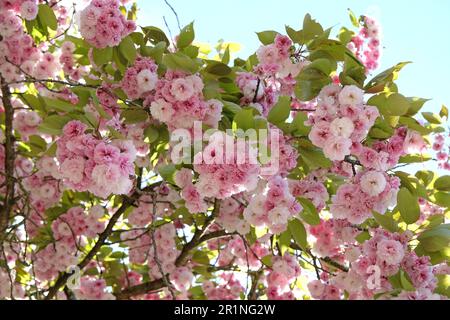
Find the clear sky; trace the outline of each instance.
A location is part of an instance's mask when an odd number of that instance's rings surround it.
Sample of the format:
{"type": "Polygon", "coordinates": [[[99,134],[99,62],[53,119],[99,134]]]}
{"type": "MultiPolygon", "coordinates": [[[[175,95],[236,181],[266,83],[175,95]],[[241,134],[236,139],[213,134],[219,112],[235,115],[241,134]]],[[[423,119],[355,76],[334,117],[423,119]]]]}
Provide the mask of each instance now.
{"type": "MultiPolygon", "coordinates": [[[[351,8],[356,15],[365,14],[373,16],[380,21],[383,31],[382,43],[383,49],[380,68],[374,72],[377,73],[401,61],[412,61],[413,64],[408,65],[401,71],[398,83],[400,92],[407,96],[416,96],[434,99],[426,104],[427,111],[439,112],[441,104],[450,105],[450,63],[448,59],[450,51],[450,0],[370,0],[275,0],[168,0],[178,13],[182,26],[195,21],[196,40],[214,45],[221,38],[226,41],[237,42],[243,46],[239,56],[245,59],[259,47],[259,41],[255,33],[256,31],[273,30],[283,32],[286,24],[300,30],[304,14],[309,13],[325,27],[334,27],[332,34],[336,35],[341,26],[351,27],[346,8],[351,8]]],[[[139,11],[138,20],[139,24],[144,26],[155,25],[167,31],[163,19],[164,15],[174,36],[178,30],[175,17],[163,0],[137,0],[139,11]]]]}

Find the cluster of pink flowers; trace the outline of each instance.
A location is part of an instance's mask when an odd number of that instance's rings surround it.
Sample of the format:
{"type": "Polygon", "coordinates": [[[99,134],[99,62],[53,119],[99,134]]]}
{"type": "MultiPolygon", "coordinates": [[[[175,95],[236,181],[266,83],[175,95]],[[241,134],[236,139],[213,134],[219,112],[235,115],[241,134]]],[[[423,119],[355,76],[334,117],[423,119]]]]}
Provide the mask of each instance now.
{"type": "Polygon", "coordinates": [[[179,292],[185,293],[189,290],[194,279],[194,276],[192,272],[188,267],[184,266],[180,267],[177,267],[170,275],[170,281],[179,292]]]}
{"type": "Polygon", "coordinates": [[[294,197],[302,197],[310,200],[314,205],[319,212],[326,207],[326,203],[329,199],[329,194],[323,183],[315,174],[310,174],[303,179],[297,180],[288,179],[289,189],[291,193],[294,197]]]}
{"type": "Polygon", "coordinates": [[[20,14],[21,17],[26,20],[33,20],[36,18],[38,11],[38,7],[37,2],[39,1],[33,0],[0,0],[0,11],[10,11],[14,14],[20,14]]]}
{"type": "Polygon", "coordinates": [[[28,141],[29,136],[34,135],[38,133],[38,127],[42,120],[38,113],[34,111],[28,110],[21,110],[17,112],[16,111],[14,117],[13,126],[16,131],[20,133],[21,137],[24,141],[28,141]]]}
{"type": "Polygon", "coordinates": [[[62,66],[62,68],[66,76],[70,78],[75,81],[79,81],[86,72],[86,68],[80,67],[76,67],[74,59],[73,54],[76,48],[74,43],[70,41],[65,41],[61,46],[61,54],[59,58],[59,62],[62,66]]]}
{"type": "Polygon", "coordinates": [[[51,280],[57,277],[60,272],[64,272],[71,266],[76,266],[78,262],[77,243],[72,239],[66,242],[58,241],[53,244],[49,244],[43,249],[37,252],[34,259],[35,272],[36,278],[43,281],[47,280],[51,280]]]}
{"type": "Polygon", "coordinates": [[[267,226],[271,232],[277,234],[281,233],[286,230],[288,221],[293,218],[302,210],[301,206],[290,192],[287,180],[282,178],[279,176],[275,176],[268,181],[266,186],[261,186],[255,191],[255,195],[251,198],[248,205],[245,209],[243,214],[246,221],[255,226],[267,226]]]}
{"type": "Polygon", "coordinates": [[[137,205],[130,213],[127,218],[130,224],[135,227],[144,227],[151,223],[154,218],[170,216],[173,212],[171,205],[180,199],[179,195],[173,190],[168,188],[168,187],[164,185],[159,187],[157,191],[156,207],[155,212],[155,217],[153,217],[153,197],[149,195],[142,195],[137,203],[137,205]]]}
{"type": "Polygon", "coordinates": [[[125,37],[135,30],[136,26],[134,21],[126,19],[120,10],[120,4],[118,0],[94,0],[80,13],[80,33],[87,42],[98,48],[113,47],[118,45],[124,37],[125,37]]]}
{"type": "Polygon", "coordinates": [[[0,299],[8,299],[12,296],[16,299],[24,298],[25,294],[25,291],[23,287],[18,283],[13,283],[11,286],[10,277],[7,272],[2,269],[0,269],[0,299]],[[11,291],[12,288],[12,293],[11,291]]]}
{"type": "Polygon", "coordinates": [[[351,40],[351,41],[348,45],[349,49],[357,56],[364,65],[368,73],[369,72],[374,70],[378,67],[380,55],[381,54],[380,43],[381,32],[380,27],[376,20],[366,16],[364,18],[364,24],[360,30],[358,35],[355,35],[351,40]]]}
{"type": "Polygon", "coordinates": [[[296,84],[296,78],[298,75],[310,62],[305,60],[301,60],[300,54],[296,52],[291,39],[287,36],[279,34],[274,38],[274,43],[260,47],[256,53],[259,62],[257,66],[255,66],[255,72],[259,75],[265,78],[267,87],[270,87],[273,91],[277,91],[285,95],[292,95],[296,84]]]}
{"type": "Polygon", "coordinates": [[[224,199],[241,192],[254,190],[258,180],[260,167],[257,161],[257,155],[256,150],[246,141],[238,141],[233,137],[222,132],[216,132],[210,137],[208,145],[200,152],[194,156],[194,169],[199,175],[198,181],[194,184],[192,183],[193,177],[192,171],[185,169],[179,170],[175,175],[175,182],[182,190],[181,196],[186,202],[186,207],[192,212],[204,212],[208,207],[204,198],[213,198],[224,199]]]}
{"type": "Polygon", "coordinates": [[[56,240],[68,243],[74,241],[76,242],[79,237],[84,236],[89,238],[93,238],[104,230],[105,226],[105,223],[99,220],[104,216],[104,211],[102,207],[98,206],[91,207],[91,209],[87,215],[82,207],[74,207],[70,209],[64,214],[58,217],[52,224],[53,235],[56,240]]]}
{"type": "Polygon", "coordinates": [[[399,162],[400,157],[408,153],[413,153],[421,151],[425,145],[422,137],[416,132],[402,127],[397,129],[394,135],[386,141],[375,141],[371,147],[362,146],[355,148],[354,153],[358,158],[360,162],[365,168],[383,171],[385,171],[395,166],[399,162]]]}
{"type": "Polygon", "coordinates": [[[60,173],[66,185],[75,190],[80,191],[89,191],[100,197],[105,198],[112,194],[127,194],[132,188],[132,181],[129,177],[134,175],[134,161],[136,157],[136,151],[132,142],[124,140],[115,140],[110,143],[95,137],[91,134],[85,134],[87,127],[85,124],[79,121],[73,120],[66,124],[63,129],[63,135],[57,142],[57,156],[60,166],[60,173]]]}
{"type": "Polygon", "coordinates": [[[80,280],[80,288],[72,290],[78,300],[115,300],[115,296],[111,293],[107,292],[107,285],[105,279],[98,279],[94,277],[90,276],[83,276],[80,280]]]}
{"type": "Polygon", "coordinates": [[[158,81],[158,77],[157,72],[158,67],[152,59],[144,57],[137,57],[133,66],[129,67],[126,71],[121,83],[121,87],[127,95],[129,99],[135,100],[140,98],[145,99],[147,95],[156,88],[156,85],[158,81]]]}
{"type": "Polygon", "coordinates": [[[232,271],[227,273],[223,273],[219,275],[220,283],[214,283],[208,280],[203,282],[202,288],[208,300],[235,300],[239,298],[242,292],[245,292],[245,289],[238,279],[236,279],[235,275],[232,271]]]}
{"type": "Polygon", "coordinates": [[[436,152],[436,156],[438,163],[439,168],[446,170],[450,170],[450,163],[449,159],[450,149],[447,135],[447,142],[445,137],[443,134],[439,134],[434,137],[434,142],[432,146],[433,150],[436,152]]]}
{"type": "Polygon", "coordinates": [[[235,200],[231,198],[227,198],[221,202],[220,209],[218,215],[216,219],[216,223],[229,232],[237,232],[242,235],[247,234],[250,230],[250,226],[247,221],[243,220],[241,217],[243,209],[243,206],[235,200]]]}
{"type": "MultiPolygon", "coordinates": [[[[3,38],[0,41],[0,72],[7,82],[19,80],[22,75],[20,74],[18,69],[15,65],[21,66],[23,70],[28,71],[29,68],[34,65],[41,55],[31,36],[25,33],[23,28],[22,21],[16,14],[13,9],[16,2],[19,3],[22,1],[3,1],[0,5],[0,36],[3,38]],[[7,63],[6,59],[7,59],[12,63],[7,63]]],[[[28,3],[32,1],[27,1],[24,3],[28,3]]]]}
{"type": "Polygon", "coordinates": [[[260,259],[269,254],[268,248],[261,243],[260,239],[252,245],[247,245],[240,236],[235,236],[229,239],[224,247],[220,249],[218,258],[217,262],[218,266],[227,266],[232,263],[237,265],[243,268],[247,268],[247,267],[251,270],[258,270],[262,265],[260,259]]]}
{"type": "Polygon", "coordinates": [[[355,243],[355,238],[359,233],[358,229],[352,226],[351,223],[345,220],[331,219],[326,220],[322,220],[320,224],[316,226],[311,226],[308,228],[309,234],[316,239],[313,245],[313,252],[320,257],[329,257],[339,261],[343,259],[344,246],[355,243]]]}
{"type": "Polygon", "coordinates": [[[325,156],[334,161],[342,161],[345,157],[361,147],[361,142],[365,137],[379,115],[377,108],[365,105],[364,102],[363,91],[357,87],[352,85],[342,87],[334,84],[324,87],[321,91],[318,97],[317,109],[313,115],[311,115],[307,123],[313,125],[309,137],[312,143],[318,147],[322,148],[325,156]]]}
{"type": "Polygon", "coordinates": [[[382,214],[391,206],[396,204],[396,200],[401,180],[397,177],[389,176],[384,172],[370,170],[360,172],[348,183],[341,185],[338,189],[335,195],[332,196],[332,203],[330,206],[330,211],[335,219],[346,219],[350,222],[356,224],[361,224],[367,219],[372,216],[372,211],[374,210],[382,214]]]}
{"type": "Polygon", "coordinates": [[[130,262],[136,264],[142,264],[146,261],[150,247],[151,243],[151,238],[148,232],[136,229],[132,229],[134,230],[127,231],[120,234],[121,241],[128,246],[129,250],[128,255],[130,262]]]}
{"type": "Polygon", "coordinates": [[[30,192],[30,202],[33,208],[34,208],[41,212],[49,208],[58,202],[61,196],[63,190],[58,179],[59,177],[55,160],[49,157],[43,157],[38,161],[37,166],[38,170],[32,175],[25,178],[23,186],[26,190],[30,192]]]}
{"type": "MultiPolygon", "coordinates": [[[[181,128],[190,129],[193,127],[195,121],[203,121],[203,123],[211,127],[216,128],[220,119],[223,105],[220,101],[213,99],[205,102],[202,91],[204,86],[202,79],[197,75],[188,75],[182,72],[169,70],[164,77],[157,82],[155,94],[148,97],[143,105],[149,105],[153,118],[167,125],[170,131],[181,128]]],[[[150,77],[148,83],[153,81],[150,77]]]]}
{"type": "MultiPolygon", "coordinates": [[[[166,273],[173,273],[176,269],[175,262],[179,254],[179,250],[177,249],[175,240],[176,236],[176,229],[173,223],[167,223],[156,230],[154,235],[156,243],[156,253],[158,260],[161,264],[162,270],[166,273]]],[[[155,279],[161,278],[162,275],[155,259],[155,252],[152,244],[148,253],[148,258],[149,274],[155,279]]],[[[188,289],[185,276],[186,275],[183,269],[180,269],[178,274],[179,278],[172,279],[172,281],[179,291],[185,291],[188,289]],[[179,290],[182,288],[187,288],[186,290],[179,290]],[[181,273],[185,275],[180,275],[181,273]]]]}
{"type": "Polygon", "coordinates": [[[290,284],[292,284],[301,273],[301,269],[296,258],[286,252],[282,257],[278,256],[274,256],[272,259],[272,270],[267,277],[267,297],[272,300],[294,300],[295,296],[290,288],[290,284]]]}

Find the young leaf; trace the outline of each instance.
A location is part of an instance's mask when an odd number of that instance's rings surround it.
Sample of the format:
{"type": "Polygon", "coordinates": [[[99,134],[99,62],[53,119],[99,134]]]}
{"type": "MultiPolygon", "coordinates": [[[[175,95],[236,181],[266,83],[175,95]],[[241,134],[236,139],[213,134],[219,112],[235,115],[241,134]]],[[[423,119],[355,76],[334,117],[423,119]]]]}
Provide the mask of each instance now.
{"type": "Polygon", "coordinates": [[[278,124],[284,122],[289,116],[291,108],[290,105],[291,102],[290,97],[286,96],[280,96],[277,103],[275,104],[269,112],[268,117],[267,116],[268,121],[274,124],[278,124]]]}
{"type": "Polygon", "coordinates": [[[411,194],[411,192],[406,188],[404,187],[399,190],[397,197],[398,202],[397,206],[404,221],[408,224],[413,224],[419,219],[420,215],[420,208],[418,202],[418,198],[411,194]]]}
{"type": "Polygon", "coordinates": [[[303,209],[299,214],[302,219],[307,223],[310,225],[319,225],[320,223],[320,218],[316,208],[312,202],[308,199],[300,197],[296,198],[301,205],[302,205],[303,209]]]}
{"type": "Polygon", "coordinates": [[[184,27],[181,31],[177,41],[177,47],[178,49],[182,49],[190,45],[193,41],[195,37],[194,26],[194,22],[191,22],[191,23],[184,27]]]}
{"type": "Polygon", "coordinates": [[[306,250],[308,245],[307,242],[307,235],[306,230],[303,224],[300,220],[296,219],[292,219],[288,224],[288,228],[295,242],[299,245],[302,250],[306,250]]]}

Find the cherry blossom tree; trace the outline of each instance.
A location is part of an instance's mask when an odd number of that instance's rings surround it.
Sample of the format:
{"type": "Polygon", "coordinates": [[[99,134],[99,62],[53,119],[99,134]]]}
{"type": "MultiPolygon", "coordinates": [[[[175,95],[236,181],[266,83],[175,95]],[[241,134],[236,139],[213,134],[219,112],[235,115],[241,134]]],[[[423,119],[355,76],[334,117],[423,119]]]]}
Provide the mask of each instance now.
{"type": "Polygon", "coordinates": [[[448,110],[444,105],[438,113],[419,112],[428,99],[401,95],[395,82],[406,61],[376,74],[382,49],[380,26],[372,17],[350,15],[350,27],[325,29],[307,13],[302,26],[288,27],[282,32],[269,30],[257,33],[262,45],[248,59],[234,58],[232,46],[219,42],[217,54],[205,51],[195,39],[193,22],[182,28],[174,39],[155,26],[136,26],[137,5],[117,0],[92,0],[83,7],[66,6],[58,0],[0,0],[0,238],[0,299],[272,299],[446,299],[450,296],[449,285],[450,226],[446,224],[450,203],[449,151],[447,130],[448,110]],[[417,163],[430,163],[438,172],[417,169],[417,163]]]}

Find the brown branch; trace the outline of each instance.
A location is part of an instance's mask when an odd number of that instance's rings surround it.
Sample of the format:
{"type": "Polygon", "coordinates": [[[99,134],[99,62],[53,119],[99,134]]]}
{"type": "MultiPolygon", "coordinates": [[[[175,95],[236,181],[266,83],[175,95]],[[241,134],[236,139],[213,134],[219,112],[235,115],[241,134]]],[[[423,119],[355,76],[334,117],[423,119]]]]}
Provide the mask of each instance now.
{"type": "Polygon", "coordinates": [[[14,170],[15,154],[13,130],[12,126],[14,115],[14,111],[11,100],[11,94],[10,89],[4,78],[0,75],[2,98],[3,105],[5,110],[5,166],[6,192],[3,205],[0,212],[0,243],[3,243],[11,214],[14,206],[14,193],[15,187],[14,170]]]}
{"type": "MultiPolygon", "coordinates": [[[[234,235],[222,230],[206,233],[205,233],[207,229],[213,222],[220,208],[219,200],[216,199],[212,214],[207,218],[202,229],[197,229],[193,237],[183,248],[175,263],[177,267],[185,264],[189,260],[190,252],[197,247],[206,241],[227,236],[234,235]]],[[[122,291],[114,294],[117,299],[124,300],[134,296],[143,294],[163,288],[166,286],[163,277],[152,281],[143,283],[132,287],[127,288],[122,291]]]]}
{"type": "MultiPolygon", "coordinates": [[[[88,253],[84,258],[78,265],[79,268],[82,269],[92,260],[100,249],[105,243],[107,239],[113,231],[113,228],[118,220],[122,215],[135,201],[139,196],[139,192],[134,192],[131,197],[124,197],[123,203],[120,208],[116,211],[109,221],[104,231],[100,234],[98,239],[94,246],[88,253]]],[[[61,287],[65,286],[66,283],[71,274],[64,271],[58,278],[53,286],[49,288],[48,293],[44,300],[52,299],[57,293],[61,287]]],[[[148,186],[143,190],[149,191],[161,184],[161,182],[157,182],[153,184],[148,186]]]]}

